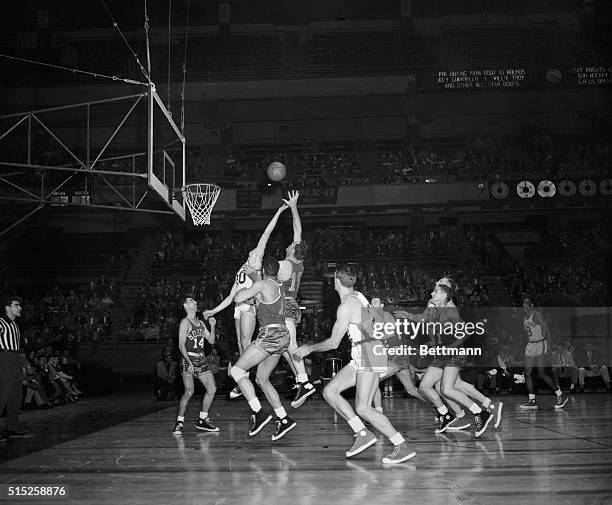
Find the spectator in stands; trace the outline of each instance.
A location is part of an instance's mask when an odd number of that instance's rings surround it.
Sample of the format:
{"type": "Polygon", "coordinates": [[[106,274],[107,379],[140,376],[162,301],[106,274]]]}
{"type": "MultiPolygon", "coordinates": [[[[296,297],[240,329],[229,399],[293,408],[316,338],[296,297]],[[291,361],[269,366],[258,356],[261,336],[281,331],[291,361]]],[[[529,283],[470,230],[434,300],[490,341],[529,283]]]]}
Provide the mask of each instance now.
{"type": "Polygon", "coordinates": [[[162,359],[156,363],[156,374],[155,389],[157,400],[176,400],[178,395],[177,384],[177,364],[172,358],[171,351],[167,348],[163,353],[163,359],[162,359]]]}
{"type": "Polygon", "coordinates": [[[580,392],[584,393],[585,377],[596,377],[600,376],[603,380],[605,384],[608,393],[611,389],[610,376],[607,366],[601,364],[602,356],[606,355],[601,347],[597,346],[590,338],[584,342],[583,346],[577,346],[575,356],[575,362],[578,367],[578,375],[580,388],[580,392]]]}
{"type": "Polygon", "coordinates": [[[557,383],[560,384],[560,378],[570,378],[570,393],[574,393],[576,385],[578,382],[579,371],[575,364],[571,348],[571,344],[568,342],[562,342],[556,341],[553,346],[552,357],[552,373],[557,383]]]}
{"type": "Polygon", "coordinates": [[[23,351],[20,355],[24,368],[23,383],[26,392],[24,397],[23,408],[25,410],[31,408],[32,399],[34,399],[38,408],[42,408],[49,409],[50,405],[43,387],[41,379],[35,365],[32,362],[23,351]]]}

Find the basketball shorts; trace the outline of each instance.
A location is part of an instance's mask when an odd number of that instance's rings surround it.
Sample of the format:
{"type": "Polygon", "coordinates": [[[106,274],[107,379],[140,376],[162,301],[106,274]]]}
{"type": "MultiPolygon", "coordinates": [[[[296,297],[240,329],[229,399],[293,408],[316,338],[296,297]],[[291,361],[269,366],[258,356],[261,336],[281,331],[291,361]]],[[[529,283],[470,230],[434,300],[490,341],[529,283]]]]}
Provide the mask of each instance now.
{"type": "Polygon", "coordinates": [[[285,326],[276,325],[272,326],[263,326],[259,331],[256,340],[252,342],[253,346],[269,355],[280,355],[288,348],[290,340],[288,329],[285,326]]]}
{"type": "MultiPolygon", "coordinates": [[[[194,367],[193,375],[197,377],[202,374],[208,372],[212,372],[207,358],[203,354],[196,356],[190,356],[190,359],[194,367]]],[[[180,361],[182,362],[182,374],[189,373],[188,365],[184,358],[180,361]]]]}
{"type": "Polygon", "coordinates": [[[256,314],[255,304],[242,303],[235,305],[234,315],[234,319],[240,319],[242,314],[245,313],[251,313],[254,317],[256,314]]]}
{"type": "Polygon", "coordinates": [[[411,356],[407,355],[389,355],[388,360],[388,367],[397,370],[408,369],[412,363],[411,362],[411,356]]]}
{"type": "Polygon", "coordinates": [[[288,297],[285,300],[285,304],[284,317],[287,319],[292,319],[297,324],[301,319],[301,313],[298,302],[294,298],[288,297]]]}
{"type": "Polygon", "coordinates": [[[525,356],[530,358],[534,358],[536,357],[545,355],[547,352],[547,342],[546,339],[535,342],[528,342],[525,349],[525,356]]]}
{"type": "Polygon", "coordinates": [[[381,374],[387,372],[388,368],[388,359],[385,346],[381,340],[372,340],[366,342],[353,344],[351,351],[351,359],[349,366],[357,373],[372,372],[381,374]]]}

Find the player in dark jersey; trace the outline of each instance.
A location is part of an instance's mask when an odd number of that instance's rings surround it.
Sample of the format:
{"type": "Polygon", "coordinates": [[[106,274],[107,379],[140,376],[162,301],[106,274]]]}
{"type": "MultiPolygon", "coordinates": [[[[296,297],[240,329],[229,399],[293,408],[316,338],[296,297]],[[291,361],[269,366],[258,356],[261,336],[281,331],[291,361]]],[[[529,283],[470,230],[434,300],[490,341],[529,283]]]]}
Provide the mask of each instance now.
{"type": "MultiPolygon", "coordinates": [[[[257,281],[249,288],[241,289],[236,293],[235,302],[239,303],[256,296],[258,300],[257,314],[259,322],[259,332],[255,341],[250,344],[231,369],[230,373],[248,402],[252,412],[249,436],[255,436],[273,418],[264,412],[248,375],[250,369],[257,366],[257,374],[256,379],[277,416],[276,429],[270,440],[274,441],[280,439],[296,426],[295,422],[289,418],[280,400],[278,393],[270,381],[270,376],[283,353],[289,345],[289,333],[285,323],[285,300],[277,276],[279,264],[276,259],[269,257],[263,261],[262,275],[264,280],[257,281]]],[[[259,266],[255,258],[248,268],[254,272],[259,266]]]]}
{"type": "MultiPolygon", "coordinates": [[[[475,436],[480,437],[487,428],[490,422],[495,420],[498,426],[497,419],[501,419],[501,404],[492,402],[475,390],[479,397],[484,399],[483,410],[465,391],[465,387],[459,387],[463,382],[459,377],[459,371],[464,362],[464,357],[446,356],[436,357],[428,368],[421,381],[420,388],[433,404],[441,415],[439,433],[445,431],[446,427],[455,421],[456,417],[448,411],[435,387],[437,382],[441,382],[441,391],[443,396],[468,408],[475,416],[475,436]]],[[[427,322],[448,323],[456,324],[462,321],[452,299],[456,290],[456,285],[450,278],[444,277],[438,281],[431,295],[431,299],[428,308],[425,313],[427,322]]],[[[440,335],[442,345],[447,348],[455,348],[463,345],[463,339],[456,336],[454,332],[450,335],[440,335]]]]}
{"type": "Polygon", "coordinates": [[[303,360],[298,360],[293,357],[293,353],[297,350],[296,331],[296,325],[300,323],[301,316],[297,297],[304,268],[303,261],[306,255],[306,247],[302,240],[302,229],[297,204],[299,192],[289,192],[288,199],[283,202],[292,210],[293,226],[293,242],[287,247],[285,260],[280,261],[278,279],[283,282],[281,287],[285,295],[285,322],[289,331],[290,339],[288,351],[283,354],[295,374],[296,382],[296,394],[291,404],[295,408],[300,407],[311,395],[315,393],[315,389],[308,379],[303,360]]]}
{"type": "MultiPolygon", "coordinates": [[[[280,216],[288,207],[285,203],[276,212],[262,234],[255,249],[250,252],[248,260],[241,267],[238,271],[235,277],[235,281],[229,294],[223,301],[214,308],[203,312],[205,318],[212,316],[230,306],[234,301],[235,296],[238,290],[251,287],[254,280],[258,279],[258,272],[251,269],[249,274],[247,274],[247,268],[250,262],[256,261],[261,262],[269,238],[275,227],[280,216]]],[[[256,322],[256,318],[255,299],[235,303],[234,316],[238,350],[240,355],[246,350],[251,342],[255,330],[256,322]]],[[[229,397],[233,399],[241,395],[240,390],[237,386],[230,391],[229,397]]]]}
{"type": "Polygon", "coordinates": [[[208,417],[209,410],[213,402],[216,391],[216,383],[207,358],[207,347],[214,345],[216,320],[212,317],[208,318],[211,328],[210,333],[203,322],[197,318],[197,301],[190,297],[185,297],[183,301],[183,307],[187,315],[181,322],[179,328],[179,349],[182,355],[181,366],[185,391],[180,400],[177,420],[173,431],[173,435],[182,435],[184,416],[190,399],[194,391],[194,376],[198,378],[205,388],[206,392],[202,401],[202,406],[196,426],[197,431],[218,432],[219,428],[213,425],[208,417]]]}

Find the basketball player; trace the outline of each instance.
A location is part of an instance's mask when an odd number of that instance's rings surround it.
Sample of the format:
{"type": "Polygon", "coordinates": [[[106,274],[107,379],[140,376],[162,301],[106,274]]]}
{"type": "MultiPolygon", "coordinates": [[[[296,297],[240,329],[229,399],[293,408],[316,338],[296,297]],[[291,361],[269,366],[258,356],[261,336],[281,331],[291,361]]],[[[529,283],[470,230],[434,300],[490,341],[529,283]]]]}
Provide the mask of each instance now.
{"type": "MultiPolygon", "coordinates": [[[[249,258],[239,269],[235,277],[235,281],[229,294],[217,307],[203,312],[205,320],[228,307],[234,301],[236,293],[241,289],[250,288],[253,284],[253,278],[257,279],[257,272],[252,270],[250,276],[247,272],[247,266],[251,258],[259,258],[258,262],[261,262],[268,240],[275,227],[280,216],[289,206],[283,204],[277,211],[267,226],[259,240],[256,248],[250,253],[249,258]]],[[[252,339],[256,324],[256,307],[254,299],[247,299],[240,303],[235,303],[234,312],[235,329],[237,337],[238,350],[240,355],[247,349],[252,339]]],[[[234,399],[241,395],[240,389],[237,385],[230,393],[230,398],[234,399]]]]}
{"type": "MultiPolygon", "coordinates": [[[[263,280],[257,281],[249,288],[242,288],[236,293],[235,300],[237,304],[257,296],[258,304],[257,314],[259,322],[259,332],[255,341],[250,344],[231,369],[230,373],[248,402],[252,412],[249,436],[255,436],[273,418],[264,412],[248,375],[250,369],[257,366],[256,379],[277,416],[276,429],[270,440],[274,441],[280,439],[296,426],[295,422],[288,417],[277,392],[269,379],[281,356],[288,346],[290,337],[285,322],[284,296],[277,278],[279,263],[276,259],[268,257],[263,262],[263,280]]],[[[247,273],[252,273],[262,266],[255,261],[247,266],[247,273]]]]}
{"type": "Polygon", "coordinates": [[[289,331],[290,339],[288,351],[283,354],[295,373],[297,390],[295,397],[290,405],[295,408],[300,407],[311,395],[315,393],[315,389],[308,379],[305,369],[304,361],[295,359],[292,354],[297,350],[296,333],[296,325],[300,319],[300,310],[296,299],[304,269],[303,260],[306,254],[306,248],[302,240],[302,229],[297,204],[300,192],[289,192],[288,200],[282,200],[291,209],[293,221],[293,242],[286,248],[286,259],[280,262],[278,278],[282,283],[281,288],[285,296],[285,322],[289,331]]]}
{"type": "Polygon", "coordinates": [[[568,401],[567,397],[563,395],[559,385],[544,371],[544,363],[548,348],[548,339],[550,332],[547,324],[542,315],[534,306],[534,300],[529,296],[524,296],[523,301],[523,308],[525,316],[524,323],[524,327],[528,337],[528,342],[525,351],[525,367],[524,371],[525,379],[528,395],[528,401],[520,406],[521,409],[537,409],[535,390],[532,376],[533,368],[537,368],[539,378],[543,380],[555,393],[557,397],[557,400],[554,409],[562,409],[568,401]]]}
{"type": "Polygon", "coordinates": [[[216,383],[205,352],[206,342],[214,346],[216,321],[212,316],[209,320],[211,331],[208,331],[203,321],[197,319],[197,301],[190,297],[185,297],[183,301],[183,307],[186,313],[186,317],[182,319],[179,328],[179,349],[182,355],[181,365],[183,382],[185,391],[180,400],[177,420],[173,431],[174,435],[182,435],[185,413],[190,399],[194,391],[194,376],[198,378],[205,388],[206,392],[202,401],[202,406],[196,426],[196,430],[208,432],[218,432],[219,428],[211,424],[208,414],[216,392],[216,383]]]}
{"type": "MultiPolygon", "coordinates": [[[[463,364],[463,359],[455,356],[434,358],[421,380],[420,389],[435,406],[441,417],[437,433],[443,433],[452,424],[456,422],[457,417],[448,411],[441,398],[440,393],[447,399],[466,407],[474,414],[476,427],[474,436],[480,437],[486,430],[490,422],[494,420],[497,428],[501,419],[502,404],[492,402],[473,387],[459,378],[460,368],[463,364]],[[473,401],[473,397],[482,402],[484,410],[473,401]],[[440,381],[440,391],[435,386],[440,381]]],[[[424,314],[426,322],[453,323],[461,322],[460,316],[452,299],[456,290],[456,284],[448,277],[443,277],[436,284],[428,304],[428,308],[424,314]]],[[[450,348],[463,345],[463,340],[453,335],[441,335],[443,345],[450,348]]]]}
{"type": "Polygon", "coordinates": [[[342,265],[336,270],[334,284],[341,301],[331,336],[322,342],[300,347],[296,352],[296,357],[303,358],[314,352],[323,352],[337,348],[347,331],[353,345],[351,352],[352,360],[348,365],[341,369],[325,388],[323,394],[326,400],[348,423],[355,435],[355,440],[352,446],[346,453],[347,459],[360,453],[376,442],[376,436],[366,428],[359,415],[389,438],[394,447],[394,451],[383,459],[383,463],[390,464],[401,463],[415,456],[415,451],[409,448],[404,438],[393,426],[387,417],[372,407],[373,397],[379,386],[380,375],[386,371],[386,360],[374,361],[371,342],[364,343],[369,330],[364,326],[371,324],[370,304],[362,294],[353,289],[357,278],[356,268],[351,265],[342,265]],[[355,405],[357,414],[339,392],[347,388],[354,379],[356,386],[356,394],[355,405]]]}

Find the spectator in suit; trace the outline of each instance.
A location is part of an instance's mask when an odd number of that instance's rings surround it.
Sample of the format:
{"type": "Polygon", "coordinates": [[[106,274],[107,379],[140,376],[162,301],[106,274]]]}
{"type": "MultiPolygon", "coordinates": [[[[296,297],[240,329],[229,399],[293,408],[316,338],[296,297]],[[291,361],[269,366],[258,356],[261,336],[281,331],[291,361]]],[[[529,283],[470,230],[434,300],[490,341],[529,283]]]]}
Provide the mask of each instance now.
{"type": "Polygon", "coordinates": [[[575,364],[570,342],[556,342],[553,347],[552,358],[552,372],[558,384],[561,377],[570,377],[570,393],[575,393],[575,387],[578,381],[578,369],[575,364]]]}
{"type": "Polygon", "coordinates": [[[584,392],[585,377],[594,377],[601,376],[605,383],[607,392],[610,392],[611,386],[609,372],[607,366],[601,365],[599,361],[604,354],[601,349],[590,340],[586,340],[582,347],[576,347],[575,361],[578,368],[578,375],[580,392],[584,392]]]}

